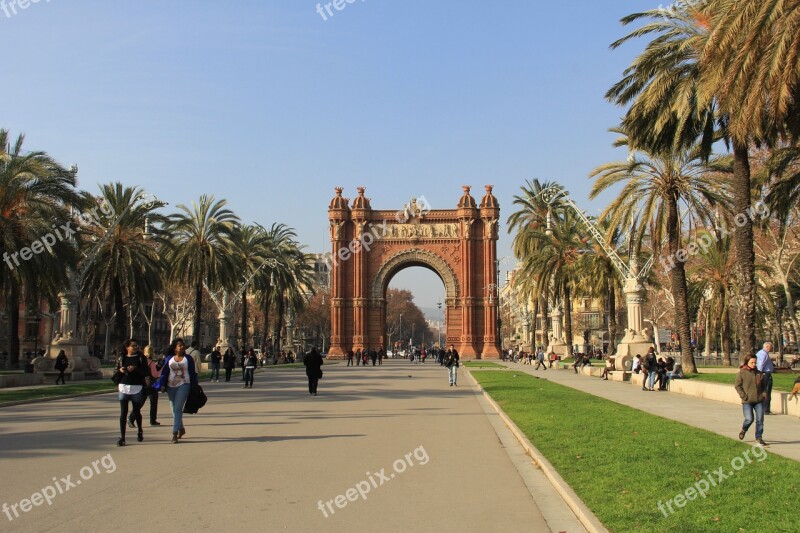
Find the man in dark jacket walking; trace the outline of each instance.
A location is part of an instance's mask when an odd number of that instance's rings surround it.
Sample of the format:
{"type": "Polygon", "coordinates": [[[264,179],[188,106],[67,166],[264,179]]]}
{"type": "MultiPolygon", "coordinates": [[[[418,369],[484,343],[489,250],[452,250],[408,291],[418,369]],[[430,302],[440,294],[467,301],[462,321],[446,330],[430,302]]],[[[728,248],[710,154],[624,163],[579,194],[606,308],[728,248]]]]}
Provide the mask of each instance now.
{"type": "Polygon", "coordinates": [[[317,396],[317,387],[319,379],[322,377],[322,372],[321,367],[323,364],[322,358],[316,348],[312,348],[311,352],[305,356],[303,362],[306,367],[306,372],[309,383],[309,394],[317,396]]]}

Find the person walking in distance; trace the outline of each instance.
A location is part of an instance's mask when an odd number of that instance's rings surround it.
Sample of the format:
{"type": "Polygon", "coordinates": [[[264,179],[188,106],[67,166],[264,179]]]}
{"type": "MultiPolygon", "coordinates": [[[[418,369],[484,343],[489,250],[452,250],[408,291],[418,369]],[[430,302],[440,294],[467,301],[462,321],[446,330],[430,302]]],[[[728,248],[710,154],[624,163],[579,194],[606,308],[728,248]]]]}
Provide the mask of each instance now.
{"type": "Polygon", "coordinates": [[[254,373],[257,363],[257,359],[253,349],[252,348],[248,350],[245,356],[244,368],[245,378],[245,384],[243,388],[252,388],[253,383],[254,379],[254,373]]]}
{"type": "Polygon", "coordinates": [[[762,438],[763,434],[765,384],[762,372],[757,369],[757,357],[753,355],[747,355],[736,377],[735,388],[742,401],[742,407],[744,418],[741,431],[738,436],[740,440],[744,439],[747,431],[755,419],[756,431],[755,439],[758,444],[766,446],[762,438]]]}
{"type": "Polygon", "coordinates": [[[312,348],[311,352],[305,356],[303,362],[306,367],[306,373],[308,378],[309,390],[309,394],[316,396],[317,392],[318,381],[322,376],[321,366],[323,365],[323,360],[316,348],[312,348]]]}
{"type": "Polygon", "coordinates": [[[545,356],[544,352],[540,347],[536,354],[537,364],[535,370],[538,370],[540,366],[545,370],[547,370],[547,367],[545,363],[545,356]]]}
{"type": "Polygon", "coordinates": [[[360,366],[360,365],[362,361],[362,354],[361,349],[357,349],[355,353],[356,362],[356,366],[360,366]]]}
{"type": "Polygon", "coordinates": [[[231,376],[232,372],[235,367],[236,359],[235,355],[232,348],[228,347],[223,357],[223,367],[225,370],[225,381],[229,383],[231,376]]]}
{"type": "Polygon", "coordinates": [[[65,372],[69,365],[68,357],[66,355],[65,350],[61,349],[59,353],[56,358],[54,368],[60,373],[55,383],[58,384],[60,380],[62,384],[65,384],[65,372]]]}
{"type": "Polygon", "coordinates": [[[118,388],[118,399],[120,403],[120,437],[116,445],[121,446],[126,446],[126,425],[128,421],[128,403],[130,402],[133,412],[133,417],[138,428],[137,441],[143,442],[142,418],[140,410],[143,402],[142,392],[145,385],[145,378],[148,374],[148,367],[143,358],[138,352],[138,344],[134,339],[128,339],[123,346],[126,353],[117,360],[116,371],[121,376],[118,388]]]}
{"type": "Polygon", "coordinates": [[[457,369],[460,363],[459,362],[460,358],[458,353],[452,344],[445,357],[445,365],[448,369],[449,383],[450,386],[457,386],[457,369]]]}
{"type": "Polygon", "coordinates": [[[353,366],[354,354],[352,347],[347,353],[347,365],[345,366],[353,366]]]}
{"type": "Polygon", "coordinates": [[[179,439],[186,433],[183,423],[183,410],[192,385],[197,385],[198,381],[195,363],[192,357],[185,353],[186,345],[181,338],[175,340],[170,348],[170,355],[168,356],[159,379],[161,392],[166,391],[168,395],[173,415],[173,432],[172,443],[178,443],[179,439]]]}
{"type": "Polygon", "coordinates": [[[220,367],[222,356],[219,349],[219,346],[216,346],[212,352],[209,357],[210,361],[211,371],[212,371],[210,381],[213,382],[218,382],[219,380],[220,367]]]}
{"type": "Polygon", "coordinates": [[[757,369],[763,374],[764,388],[766,396],[764,402],[764,415],[772,415],[771,408],[771,397],[773,382],[773,373],[775,368],[770,356],[770,352],[774,349],[772,343],[768,341],[763,344],[762,349],[758,351],[756,355],[757,361],[757,369]]]}

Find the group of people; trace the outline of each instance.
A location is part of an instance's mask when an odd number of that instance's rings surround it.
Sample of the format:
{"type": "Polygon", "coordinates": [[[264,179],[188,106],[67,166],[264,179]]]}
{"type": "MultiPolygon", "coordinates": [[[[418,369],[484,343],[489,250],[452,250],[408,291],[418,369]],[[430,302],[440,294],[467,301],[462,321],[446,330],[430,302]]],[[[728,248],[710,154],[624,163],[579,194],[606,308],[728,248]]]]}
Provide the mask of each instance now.
{"type": "Polygon", "coordinates": [[[157,421],[158,392],[167,392],[173,416],[173,432],[172,443],[177,443],[186,432],[183,423],[183,412],[192,384],[198,384],[196,367],[193,358],[186,353],[186,345],[182,339],[176,339],[170,346],[164,361],[155,358],[151,347],[147,346],[140,350],[137,340],[129,339],[123,345],[122,355],[116,360],[115,373],[118,383],[118,399],[120,403],[120,437],[117,442],[118,446],[126,446],[126,427],[137,429],[137,441],[144,441],[141,410],[146,400],[150,399],[150,426],[162,425],[157,421]]]}
{"type": "Polygon", "coordinates": [[[347,361],[347,366],[359,366],[363,364],[364,367],[368,366],[370,359],[373,366],[382,365],[383,361],[386,356],[382,347],[377,349],[373,347],[371,350],[366,348],[354,350],[352,349],[348,350],[346,357],[347,361]]]}
{"type": "Polygon", "coordinates": [[[643,359],[639,354],[634,359],[632,365],[632,372],[637,374],[642,373],[644,377],[642,385],[642,390],[647,391],[667,391],[669,379],[676,379],[684,377],[680,364],[676,364],[675,360],[670,355],[665,359],[661,357],[656,357],[655,350],[651,346],[643,359]]]}

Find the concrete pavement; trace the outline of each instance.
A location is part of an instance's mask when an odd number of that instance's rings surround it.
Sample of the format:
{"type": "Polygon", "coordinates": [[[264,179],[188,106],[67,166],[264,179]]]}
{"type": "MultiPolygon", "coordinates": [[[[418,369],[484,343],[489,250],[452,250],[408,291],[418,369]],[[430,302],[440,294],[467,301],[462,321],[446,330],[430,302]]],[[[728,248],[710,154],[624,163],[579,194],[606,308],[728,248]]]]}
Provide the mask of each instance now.
{"type": "MultiPolygon", "coordinates": [[[[574,373],[573,369],[562,369],[534,370],[535,366],[500,362],[507,367],[516,371],[521,371],[625,405],[650,413],[713,432],[737,440],[743,418],[741,406],[669,392],[643,391],[640,386],[625,382],[613,381],[574,373]]],[[[769,444],[767,451],[800,461],[800,421],[797,417],[785,415],[765,416],[763,439],[769,444]]],[[[755,427],[751,426],[745,438],[744,443],[753,444],[755,437],[755,427]]]]}
{"type": "Polygon", "coordinates": [[[165,394],[159,405],[161,428],[145,427],[145,441],[137,444],[134,430],[128,430],[128,446],[118,449],[118,404],[113,394],[10,407],[0,410],[0,505],[7,504],[0,514],[2,531],[138,531],[162,527],[176,531],[248,529],[298,531],[582,531],[580,524],[475,390],[462,378],[459,387],[448,387],[444,368],[434,364],[414,365],[406,361],[389,361],[382,367],[346,367],[343,363],[325,365],[318,397],[309,397],[303,369],[278,369],[257,373],[254,389],[242,390],[240,381],[203,384],[210,403],[197,415],[185,415],[186,436],[179,445],[170,445],[171,421],[165,394]]]}

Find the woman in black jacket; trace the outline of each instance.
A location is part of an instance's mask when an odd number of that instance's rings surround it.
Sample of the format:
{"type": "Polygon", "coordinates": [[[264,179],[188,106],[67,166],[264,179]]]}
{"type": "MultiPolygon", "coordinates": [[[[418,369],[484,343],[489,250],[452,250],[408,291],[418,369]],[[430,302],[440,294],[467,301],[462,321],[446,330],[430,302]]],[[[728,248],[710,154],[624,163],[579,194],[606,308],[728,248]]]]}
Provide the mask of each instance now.
{"type": "Polygon", "coordinates": [[[65,372],[69,365],[68,357],[66,356],[65,352],[62,348],[56,358],[54,368],[60,373],[55,383],[58,384],[60,380],[62,384],[65,384],[65,372]]]}
{"type": "Polygon", "coordinates": [[[233,348],[228,347],[223,357],[223,367],[225,370],[225,381],[229,383],[231,376],[232,372],[235,366],[236,358],[232,349],[233,348]]]}
{"type": "Polygon", "coordinates": [[[133,415],[138,428],[137,438],[138,442],[143,442],[142,418],[140,410],[143,403],[143,391],[145,384],[145,377],[149,374],[149,369],[144,359],[138,352],[138,345],[135,340],[130,339],[125,342],[124,347],[125,354],[117,360],[116,373],[120,375],[120,381],[118,387],[118,398],[120,402],[120,437],[117,443],[118,446],[125,446],[126,427],[128,415],[128,402],[132,404],[133,415]]]}
{"type": "Polygon", "coordinates": [[[309,393],[317,396],[317,388],[318,382],[322,375],[321,367],[323,364],[322,358],[316,348],[312,348],[311,352],[306,355],[303,362],[306,367],[306,372],[309,383],[309,393]]]}

